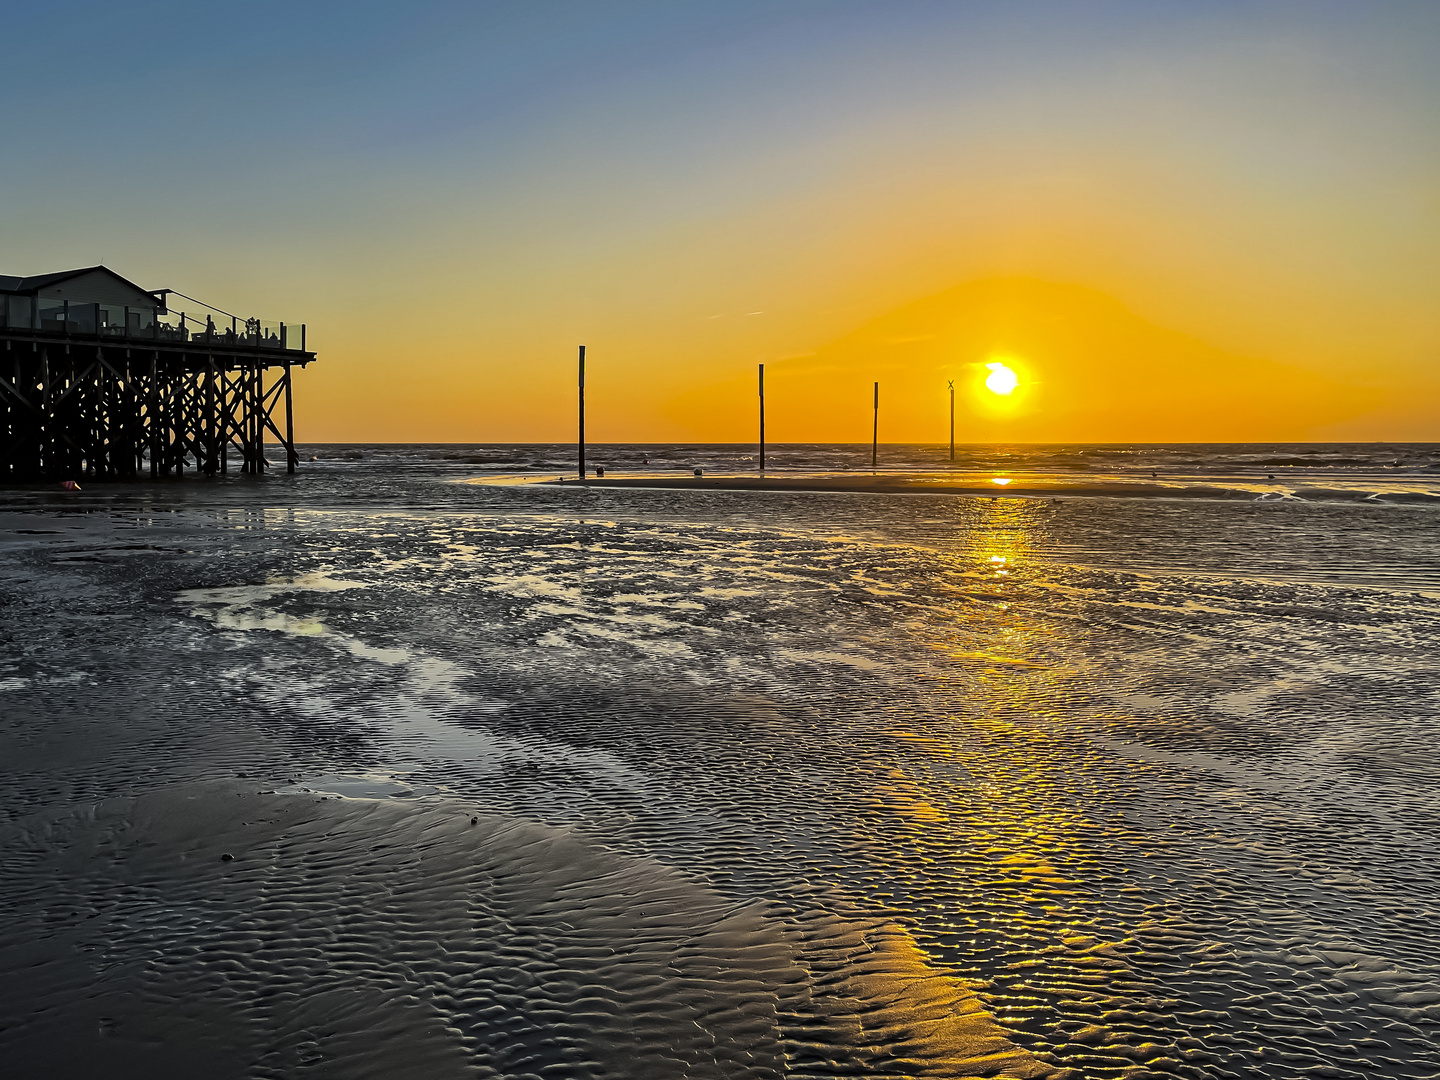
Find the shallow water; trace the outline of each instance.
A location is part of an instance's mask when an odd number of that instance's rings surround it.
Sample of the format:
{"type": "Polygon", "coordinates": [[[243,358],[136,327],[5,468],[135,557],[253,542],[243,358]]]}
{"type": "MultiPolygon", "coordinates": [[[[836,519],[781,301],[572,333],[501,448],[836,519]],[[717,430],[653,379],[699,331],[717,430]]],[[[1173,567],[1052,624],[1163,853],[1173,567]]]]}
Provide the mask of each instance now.
{"type": "MultiPolygon", "coordinates": [[[[914,496],[573,489],[458,484],[475,466],[365,448],[298,476],[10,495],[0,519],[0,772],[6,786],[0,941],[0,1050],[41,1072],[105,1062],[129,1075],[191,1075],[198,1059],[223,1075],[523,1076],[1433,1076],[1440,1072],[1440,828],[1435,509],[1415,504],[914,496]]],[[[1234,472],[1234,450],[1190,457],[1234,472]]],[[[1249,452],[1314,459],[1334,448],[1249,452]]]]}

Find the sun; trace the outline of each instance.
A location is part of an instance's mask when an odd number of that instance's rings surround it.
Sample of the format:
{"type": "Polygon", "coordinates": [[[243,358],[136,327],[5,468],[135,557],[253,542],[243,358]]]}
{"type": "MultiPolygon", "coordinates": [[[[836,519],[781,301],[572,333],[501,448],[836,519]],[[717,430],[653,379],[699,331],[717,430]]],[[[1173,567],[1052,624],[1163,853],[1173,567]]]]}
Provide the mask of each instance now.
{"type": "Polygon", "coordinates": [[[1001,362],[990,362],[985,365],[990,372],[985,381],[985,386],[992,392],[998,395],[1007,396],[1013,393],[1019,384],[1018,374],[1011,368],[1001,362]]]}

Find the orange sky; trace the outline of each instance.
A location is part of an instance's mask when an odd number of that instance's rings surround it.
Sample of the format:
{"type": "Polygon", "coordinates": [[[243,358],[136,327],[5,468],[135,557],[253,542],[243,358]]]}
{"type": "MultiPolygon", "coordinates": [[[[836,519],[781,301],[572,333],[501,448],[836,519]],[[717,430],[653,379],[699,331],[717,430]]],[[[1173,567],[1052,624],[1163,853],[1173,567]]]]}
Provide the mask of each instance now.
{"type": "Polygon", "coordinates": [[[315,5],[284,35],[202,24],[185,32],[215,43],[202,66],[151,26],[117,48],[124,25],[81,17],[56,71],[21,58],[0,79],[9,95],[4,137],[28,153],[0,158],[0,184],[26,212],[0,218],[1,272],[28,274],[102,262],[149,287],[172,287],[241,314],[306,323],[321,362],[297,379],[297,435],[304,441],[550,441],[574,436],[574,347],[589,346],[590,437],[597,441],[747,441],[755,438],[755,364],[766,363],[771,440],[869,441],[871,383],[882,382],[881,440],[942,442],[947,434],[946,380],[957,379],[960,440],[1440,439],[1440,7],[1430,3],[1000,2],[585,4],[315,5]],[[92,125],[95,100],[170,100],[167,119],[187,151],[162,160],[123,129],[92,125]],[[971,392],[993,357],[1009,356],[1024,379],[1009,408],[971,392]]]}

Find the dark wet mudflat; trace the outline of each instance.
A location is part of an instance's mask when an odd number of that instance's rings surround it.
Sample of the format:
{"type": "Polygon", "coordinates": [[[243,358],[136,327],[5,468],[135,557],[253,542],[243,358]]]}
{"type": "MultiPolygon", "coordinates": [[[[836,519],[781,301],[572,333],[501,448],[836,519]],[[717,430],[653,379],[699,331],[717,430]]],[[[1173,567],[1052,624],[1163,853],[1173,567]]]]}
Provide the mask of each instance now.
{"type": "Polygon", "coordinates": [[[922,498],[909,495],[577,490],[458,485],[421,469],[367,480],[355,474],[4,496],[0,522],[0,911],[0,1056],[13,1076],[710,1076],[1433,1077],[1440,1071],[1440,814],[1435,511],[1422,505],[922,498]]]}

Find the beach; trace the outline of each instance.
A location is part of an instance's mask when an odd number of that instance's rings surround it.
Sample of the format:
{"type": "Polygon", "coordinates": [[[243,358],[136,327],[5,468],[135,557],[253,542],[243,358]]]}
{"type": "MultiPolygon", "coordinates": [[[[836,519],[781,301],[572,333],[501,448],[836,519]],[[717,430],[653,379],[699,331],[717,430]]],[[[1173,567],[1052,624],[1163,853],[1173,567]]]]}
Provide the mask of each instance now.
{"type": "Polygon", "coordinates": [[[764,482],[751,472],[753,447],[596,448],[604,482],[565,472],[574,447],[308,447],[298,475],[0,491],[0,776],[7,794],[0,815],[0,1055],[23,1075],[453,1077],[1430,1077],[1440,1073],[1440,883],[1437,636],[1440,620],[1435,447],[967,448],[953,471],[937,447],[882,448],[887,467],[869,475],[869,446],[776,447],[764,482]]]}

